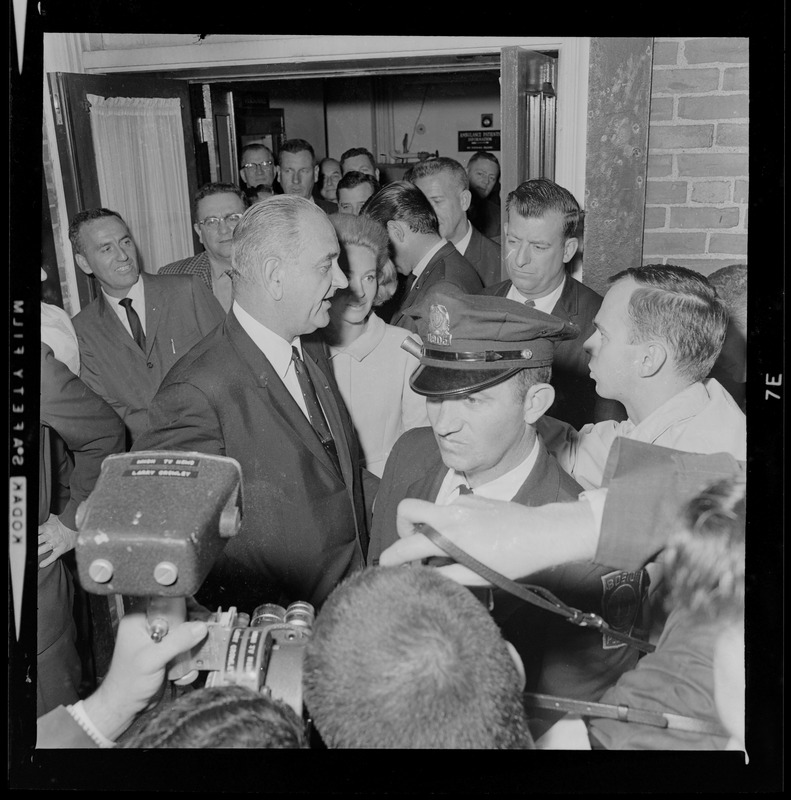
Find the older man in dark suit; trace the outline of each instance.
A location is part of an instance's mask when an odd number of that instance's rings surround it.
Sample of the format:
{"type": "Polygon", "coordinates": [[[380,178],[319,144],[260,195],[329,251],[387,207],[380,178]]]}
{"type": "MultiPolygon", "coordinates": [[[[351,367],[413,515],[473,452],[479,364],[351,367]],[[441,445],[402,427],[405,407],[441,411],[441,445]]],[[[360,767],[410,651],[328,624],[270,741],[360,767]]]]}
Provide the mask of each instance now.
{"type": "MultiPolygon", "coordinates": [[[[422,306],[414,311],[423,345],[420,366],[409,381],[414,391],[426,396],[430,427],[409,431],[399,439],[388,458],[376,502],[369,559],[373,560],[397,540],[396,519],[399,502],[408,497],[448,505],[464,494],[534,506],[574,501],[582,489],[550,455],[534,426],[552,404],[555,392],[549,382],[555,345],[578,335],[573,325],[505,298],[448,294],[436,289],[422,306]]],[[[609,641],[593,631],[576,630],[563,619],[496,589],[482,594],[506,638],[514,644],[526,665],[527,689],[594,701],[622,672],[636,664],[637,651],[609,641]]],[[[616,606],[615,591],[630,598],[618,611],[617,627],[628,634],[637,622],[648,577],[643,571],[629,573],[586,561],[532,574],[526,582],[543,586],[574,607],[606,614],[616,606]]]]}
{"type": "Polygon", "coordinates": [[[577,234],[581,213],[579,205],[570,191],[547,179],[541,178],[524,182],[508,195],[506,206],[505,241],[505,258],[509,279],[483,289],[483,293],[505,297],[534,307],[575,324],[582,331],[577,339],[559,343],[554,357],[552,382],[557,396],[549,414],[578,428],[587,423],[611,419],[626,420],[626,412],[621,403],[598,396],[588,369],[589,358],[582,346],[594,331],[593,320],[602,302],[602,297],[569,275],[565,269],[579,248],[577,234]]]}
{"type": "Polygon", "coordinates": [[[501,246],[483,235],[470,221],[466,213],[470,206],[472,196],[467,172],[458,161],[445,157],[436,157],[417,163],[405,174],[405,179],[414,183],[426,196],[438,216],[440,235],[449,240],[476,270],[485,286],[490,286],[501,281],[501,246]]]}
{"type": "Polygon", "coordinates": [[[80,378],[114,408],[126,425],[130,443],[147,427],[147,408],[166,373],[181,356],[223,320],[222,308],[200,277],[183,275],[150,275],[141,271],[134,242],[126,224],[117,212],[99,207],[81,212],[71,222],[69,233],[77,265],[84,273],[94,275],[100,288],[96,298],[73,318],[81,359],[80,378]]]}
{"type": "MultiPolygon", "coordinates": [[[[231,456],[239,461],[243,472],[244,511],[240,533],[230,540],[196,597],[207,607],[234,605],[251,613],[259,603],[306,600],[318,607],[339,581],[364,563],[368,535],[355,432],[338,390],[323,346],[300,338],[329,323],[330,297],[348,283],[338,264],[339,244],[326,214],[305,198],[279,194],[250,208],[235,229],[231,257],[235,272],[233,305],[224,323],[191,350],[167,376],[150,406],[150,428],[136,443],[134,450],[173,449],[231,456]]],[[[378,480],[370,476],[374,489],[378,480]]]]}
{"type": "Polygon", "coordinates": [[[415,321],[405,312],[419,305],[430,288],[442,282],[464,293],[474,293],[482,290],[482,282],[476,270],[440,232],[438,217],[429,201],[420,189],[409,181],[398,181],[387,185],[371,198],[362,213],[375,219],[386,227],[389,236],[393,261],[399,273],[405,277],[392,301],[396,309],[389,320],[390,324],[416,331],[415,321]]]}

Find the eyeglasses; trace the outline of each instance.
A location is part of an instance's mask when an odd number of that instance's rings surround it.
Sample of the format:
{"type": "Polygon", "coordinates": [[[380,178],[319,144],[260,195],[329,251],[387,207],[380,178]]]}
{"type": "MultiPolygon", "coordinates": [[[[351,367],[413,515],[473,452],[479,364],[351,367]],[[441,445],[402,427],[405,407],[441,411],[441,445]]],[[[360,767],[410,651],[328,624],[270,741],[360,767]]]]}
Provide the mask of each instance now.
{"type": "Polygon", "coordinates": [[[264,161],[266,162],[254,163],[246,163],[242,165],[242,169],[250,169],[254,171],[262,171],[268,167],[274,166],[274,161],[264,161]]]}
{"type": "Polygon", "coordinates": [[[213,230],[218,228],[223,221],[230,227],[236,226],[244,214],[236,212],[234,213],[228,214],[221,218],[219,217],[211,216],[199,221],[198,224],[213,230]]]}

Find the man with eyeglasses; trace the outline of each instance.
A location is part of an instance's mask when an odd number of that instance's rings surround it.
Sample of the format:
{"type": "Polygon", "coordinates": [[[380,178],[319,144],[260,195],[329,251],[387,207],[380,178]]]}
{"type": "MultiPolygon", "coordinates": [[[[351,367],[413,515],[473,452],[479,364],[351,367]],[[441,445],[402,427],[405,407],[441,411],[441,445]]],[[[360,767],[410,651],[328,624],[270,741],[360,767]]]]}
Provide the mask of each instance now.
{"type": "Polygon", "coordinates": [[[135,245],[127,225],[117,212],[104,208],[92,208],[78,213],[70,224],[69,233],[76,264],[84,273],[94,276],[98,284],[96,298],[72,319],[80,350],[80,379],[115,410],[125,423],[129,446],[147,426],[148,406],[166,373],[191,348],[223,320],[224,315],[220,304],[197,276],[148,274],[141,270],[135,245]]]}
{"type": "Polygon", "coordinates": [[[261,143],[254,143],[244,146],[241,152],[239,175],[245,186],[251,189],[260,185],[272,187],[275,177],[275,159],[271,150],[265,145],[261,143]]]}
{"type": "Polygon", "coordinates": [[[230,309],[232,300],[231,266],[230,255],[233,230],[250,204],[246,195],[239,187],[229,183],[208,183],[200,188],[193,199],[193,209],[194,229],[205,249],[203,253],[166,265],[158,270],[158,274],[198,274],[226,312],[230,309]]]}
{"type": "Polygon", "coordinates": [[[278,155],[278,165],[276,171],[277,179],[282,189],[284,194],[302,197],[314,203],[327,214],[335,213],[339,210],[337,204],[319,196],[314,196],[313,191],[314,185],[319,177],[319,166],[316,162],[315,153],[311,144],[304,139],[294,138],[285,141],[280,148],[278,155]]]}

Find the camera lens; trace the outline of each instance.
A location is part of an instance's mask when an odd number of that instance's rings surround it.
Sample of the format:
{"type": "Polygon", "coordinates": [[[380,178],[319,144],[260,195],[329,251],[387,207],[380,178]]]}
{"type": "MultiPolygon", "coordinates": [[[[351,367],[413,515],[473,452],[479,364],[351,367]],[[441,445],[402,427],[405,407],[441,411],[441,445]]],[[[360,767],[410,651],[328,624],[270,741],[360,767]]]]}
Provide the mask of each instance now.
{"type": "Polygon", "coordinates": [[[286,609],[279,605],[275,604],[262,604],[254,610],[250,624],[250,627],[264,627],[268,625],[284,622],[286,614],[286,609]]]}
{"type": "Polygon", "coordinates": [[[311,604],[305,601],[297,601],[289,605],[285,613],[285,622],[297,626],[312,628],[315,617],[315,609],[311,604]]]}

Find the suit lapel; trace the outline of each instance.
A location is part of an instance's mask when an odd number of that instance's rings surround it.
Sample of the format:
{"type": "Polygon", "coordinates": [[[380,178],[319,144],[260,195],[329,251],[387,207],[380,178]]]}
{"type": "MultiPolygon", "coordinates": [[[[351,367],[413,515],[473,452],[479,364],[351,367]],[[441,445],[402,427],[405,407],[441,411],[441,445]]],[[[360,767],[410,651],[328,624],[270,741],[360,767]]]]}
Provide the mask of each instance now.
{"type": "Polygon", "coordinates": [[[146,356],[148,357],[152,351],[161,317],[164,303],[163,303],[160,292],[156,284],[156,279],[151,280],[151,276],[141,272],[145,297],[146,317],[146,332],[145,336],[146,346],[146,356]]]}
{"type": "Polygon", "coordinates": [[[128,348],[136,357],[145,358],[145,354],[143,352],[121,322],[114,310],[110,308],[103,293],[100,288],[97,298],[98,306],[98,316],[103,323],[106,331],[118,345],[128,348]]]}
{"type": "Polygon", "coordinates": [[[564,286],[561,295],[552,311],[553,315],[561,319],[574,322],[579,313],[577,292],[573,280],[567,275],[565,279],[564,286]]]}
{"type": "MultiPolygon", "coordinates": [[[[251,379],[265,392],[274,411],[286,421],[307,449],[333,473],[338,474],[330,457],[325,450],[309,421],[264,354],[249,336],[231,310],[223,323],[226,335],[242,361],[247,366],[251,379]]],[[[323,391],[319,399],[324,400],[323,391]]],[[[311,378],[315,374],[311,370],[311,378]]]]}
{"type": "Polygon", "coordinates": [[[539,450],[535,465],[515,496],[512,501],[527,506],[535,506],[557,502],[559,495],[560,479],[557,463],[550,457],[540,437],[538,442],[539,450]]]}
{"type": "Polygon", "coordinates": [[[431,463],[423,476],[409,485],[404,496],[410,498],[422,499],[428,501],[435,502],[448,469],[442,461],[440,453],[438,448],[435,443],[435,452],[433,455],[431,463]]]}

